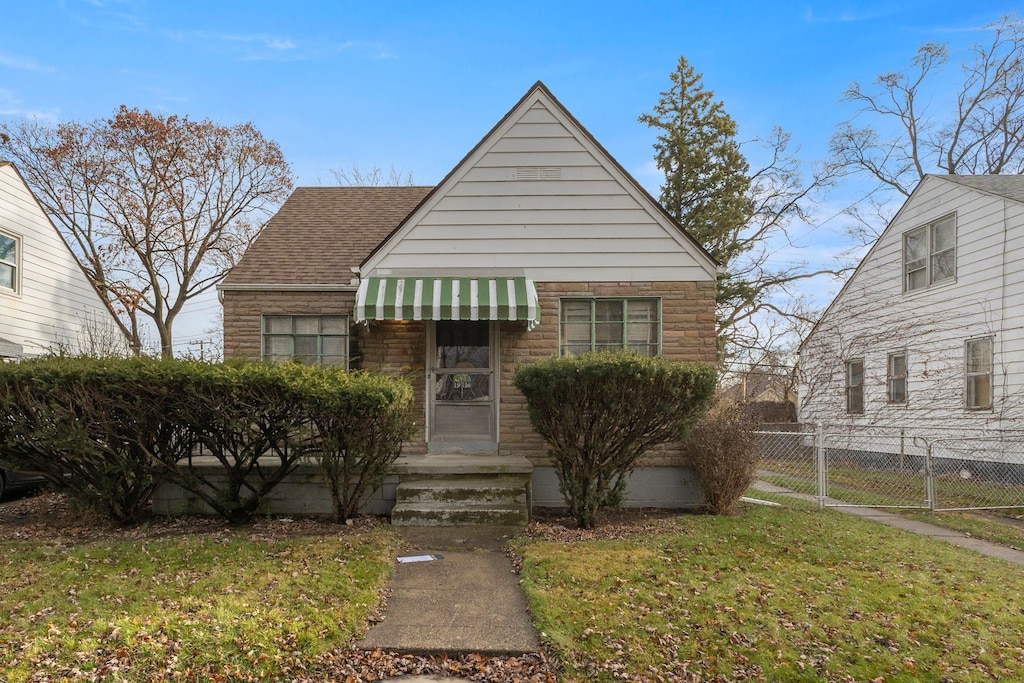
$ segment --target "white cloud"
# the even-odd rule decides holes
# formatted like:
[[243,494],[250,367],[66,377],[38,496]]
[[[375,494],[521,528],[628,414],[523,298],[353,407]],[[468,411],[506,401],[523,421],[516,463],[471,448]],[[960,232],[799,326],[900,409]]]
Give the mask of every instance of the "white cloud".
[[3,66],[14,69],[30,71],[40,73],[49,73],[55,71],[54,67],[43,65],[30,58],[25,58],[0,51],[0,66]]
[[55,123],[59,121],[58,110],[47,112],[34,109],[28,109],[23,106],[23,102],[17,93],[8,89],[0,88],[0,116],[34,119],[46,123]]
[[369,59],[378,60],[383,60],[398,59],[398,55],[391,51],[387,45],[379,42],[367,41],[348,41],[336,45],[335,50],[339,52],[348,51],[354,52],[358,55]]
[[885,11],[868,12],[864,13],[839,12],[829,15],[822,15],[816,14],[813,8],[808,7],[804,10],[803,17],[804,21],[808,23],[848,23],[875,20],[890,16],[898,11],[897,6]]
[[661,186],[665,179],[664,173],[658,167],[654,159],[649,159],[641,165],[637,167],[633,167],[629,172],[652,196],[656,197],[659,195]]
[[218,42],[248,44],[260,45],[275,50],[291,50],[297,48],[296,44],[286,37],[284,39],[263,34],[229,34],[207,33],[200,33],[196,36],[201,39]]

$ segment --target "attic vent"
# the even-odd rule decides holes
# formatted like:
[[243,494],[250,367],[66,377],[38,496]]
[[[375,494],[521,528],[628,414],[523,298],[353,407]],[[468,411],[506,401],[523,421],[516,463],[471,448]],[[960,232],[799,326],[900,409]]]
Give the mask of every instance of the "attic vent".
[[560,180],[562,176],[562,169],[559,167],[520,167],[516,169],[515,178],[518,181],[545,180]]

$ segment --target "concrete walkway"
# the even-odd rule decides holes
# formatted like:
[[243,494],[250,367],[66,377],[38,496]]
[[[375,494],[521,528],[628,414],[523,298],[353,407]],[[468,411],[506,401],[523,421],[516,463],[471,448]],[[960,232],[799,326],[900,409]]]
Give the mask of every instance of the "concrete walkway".
[[[843,513],[870,520],[920,535],[930,537],[1019,565],[1024,565],[1024,552],[1002,545],[974,538],[962,532],[907,518],[882,509],[863,507],[841,507],[831,508]],[[817,503],[817,498],[812,495],[800,493],[762,481],[756,481],[751,488],[760,491],[788,496]],[[839,502],[832,499],[826,499],[833,503]]]
[[[413,654],[456,654],[476,653],[487,656],[514,655],[540,651],[540,646],[517,577],[503,551],[504,543],[519,530],[506,527],[401,527],[400,531],[408,543],[401,556],[441,555],[443,559],[398,565],[390,587],[392,594],[387,606],[385,620],[373,626],[355,647]],[[873,508],[835,507],[838,511],[921,535],[934,538],[1018,565],[1024,565],[1024,552],[971,537],[966,534]],[[816,502],[817,498],[758,480],[752,489]],[[404,683],[435,683],[451,679],[434,676],[399,676]]]
[[408,547],[399,556],[440,555],[442,559],[398,564],[390,586],[391,594],[383,621],[373,626],[355,647],[413,654],[462,654],[475,653],[487,656],[515,655],[540,651],[540,645],[512,564],[503,552],[504,543],[519,530],[513,527],[399,527]]

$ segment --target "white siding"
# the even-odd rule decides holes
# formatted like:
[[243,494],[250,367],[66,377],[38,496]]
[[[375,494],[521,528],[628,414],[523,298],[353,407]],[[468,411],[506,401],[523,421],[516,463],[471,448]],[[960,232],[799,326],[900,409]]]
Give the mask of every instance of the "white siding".
[[[801,349],[801,420],[855,426],[907,427],[922,431],[1024,428],[1024,208],[1020,204],[935,177],[927,177],[876,243]],[[902,237],[905,232],[955,212],[957,224],[956,279],[908,293],[902,292]],[[991,411],[966,411],[964,343],[969,339],[990,336],[994,338],[994,405]],[[887,356],[897,351],[906,351],[908,364],[908,402],[904,405],[887,403]],[[865,364],[864,414],[846,414],[844,362],[862,357]]]
[[[413,215],[403,228],[367,264],[363,275],[458,272],[516,272],[538,281],[707,281],[715,278],[714,263],[678,230],[559,107],[539,91],[526,100],[458,167],[432,198]],[[552,179],[517,179],[541,174]],[[530,176],[530,168],[543,171]]]
[[21,266],[20,289],[16,294],[0,289],[0,337],[23,347],[24,356],[39,355],[62,348],[74,352],[85,351],[88,337],[113,340],[118,346],[108,352],[124,352],[125,343],[111,315],[82,271],[65,243],[12,166],[0,164],[0,231],[17,236],[20,240]]

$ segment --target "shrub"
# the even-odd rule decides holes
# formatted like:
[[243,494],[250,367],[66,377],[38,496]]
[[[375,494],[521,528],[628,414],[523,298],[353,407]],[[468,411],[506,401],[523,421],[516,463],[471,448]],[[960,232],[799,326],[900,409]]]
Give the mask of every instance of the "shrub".
[[[278,484],[308,455],[314,456],[324,471],[339,521],[354,515],[370,493],[379,487],[411,432],[412,390],[406,382],[329,368],[238,362],[223,364],[147,359],[53,358],[0,365],[0,466],[39,473],[73,498],[122,522],[135,522],[149,506],[154,490],[166,479],[189,491],[230,522],[246,523]],[[210,471],[211,459],[221,466]]]
[[516,369],[514,384],[526,397],[531,422],[534,428],[548,443],[562,493],[576,522],[583,528],[593,528],[599,508],[620,504],[627,477],[641,455],[658,445],[683,439],[712,396],[716,379],[714,370],[709,365],[674,362],[622,352],[609,352],[543,360]]
[[740,404],[741,409],[750,419],[754,424],[775,423],[797,423],[796,407],[794,403],[786,401],[754,401]]
[[331,495],[336,520],[342,522],[357,513],[370,494],[381,486],[392,465],[400,454],[403,442],[411,436],[413,427],[412,416],[413,394],[408,382],[362,373],[346,373],[340,370],[311,369],[304,375],[303,392],[307,412],[313,431],[312,453],[321,468]]
[[192,450],[190,433],[166,418],[176,400],[170,379],[179,370],[174,365],[150,359],[105,359],[49,357],[0,366],[0,464],[13,469],[38,472],[74,500],[124,523],[137,521],[147,508],[154,491],[169,470]]
[[739,500],[756,476],[758,457],[753,431],[753,423],[738,404],[722,401],[713,406],[693,427],[689,439],[694,467],[699,477],[707,508],[711,513],[725,515],[734,514]]
[[[188,361],[189,370],[180,389],[181,400],[169,418],[188,429],[202,449],[199,460],[190,456],[169,475],[175,483],[194,494],[232,524],[247,523],[274,488],[298,466],[304,453],[304,405],[301,380],[305,367],[294,364],[275,365],[263,363],[234,362],[223,364],[209,364]],[[217,474],[209,474],[205,465],[210,456],[222,466]]]

